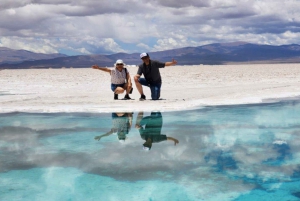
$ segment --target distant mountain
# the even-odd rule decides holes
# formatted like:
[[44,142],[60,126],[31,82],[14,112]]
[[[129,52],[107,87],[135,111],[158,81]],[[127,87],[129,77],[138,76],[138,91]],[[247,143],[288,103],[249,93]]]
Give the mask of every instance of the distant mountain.
[[[249,63],[291,63],[300,62],[300,45],[294,44],[277,46],[253,44],[244,42],[235,42],[233,43],[219,43],[195,47],[188,47],[156,52],[149,52],[150,57],[155,60],[166,61],[171,61],[173,57],[178,61],[178,65],[197,65],[201,64],[212,65],[228,64]],[[106,55],[91,55],[71,56],[31,61],[26,61],[16,64],[0,64],[0,69],[8,68],[12,69],[21,68],[60,68],[64,67],[69,68],[71,67],[76,68],[88,68],[97,63],[100,66],[113,66],[113,65],[117,59],[123,59],[126,64],[133,65],[137,65],[141,63],[139,56],[140,53],[127,54],[125,53],[116,53],[118,54]]]
[[66,57],[66,55],[62,54],[48,54],[36,53],[24,50],[15,50],[4,47],[0,47],[0,64],[6,63],[17,64],[15,63],[20,63],[24,61],[30,61],[28,60],[34,61],[32,60],[51,59],[61,57]]
[[281,63],[288,62],[286,63],[295,62],[300,62],[300,45],[295,44],[289,45],[276,46],[266,45],[262,45],[246,43],[226,43],[222,44],[218,43],[192,48],[195,52],[185,54],[176,58],[185,64],[217,64],[240,63]]

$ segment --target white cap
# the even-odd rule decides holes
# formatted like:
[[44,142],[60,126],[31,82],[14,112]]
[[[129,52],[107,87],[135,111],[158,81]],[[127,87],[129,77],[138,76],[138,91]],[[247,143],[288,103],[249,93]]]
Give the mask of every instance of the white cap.
[[149,56],[148,53],[141,53],[140,55],[140,59],[141,58]]
[[145,146],[143,146],[143,150],[148,151],[150,150],[150,148]]

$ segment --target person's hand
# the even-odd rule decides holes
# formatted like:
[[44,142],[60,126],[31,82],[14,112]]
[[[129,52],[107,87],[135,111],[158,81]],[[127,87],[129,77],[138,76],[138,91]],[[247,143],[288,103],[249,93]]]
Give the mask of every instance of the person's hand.
[[93,65],[92,68],[95,69],[99,69],[99,66],[97,65]]
[[167,137],[167,140],[172,140],[172,142],[173,140],[175,147],[177,143],[178,145],[179,141],[178,140],[172,137]]
[[137,125],[136,123],[135,128],[140,129],[141,127],[138,123]]
[[101,138],[101,136],[96,136],[94,139],[99,141]]
[[176,65],[177,63],[177,61],[173,59],[172,60],[172,65]]

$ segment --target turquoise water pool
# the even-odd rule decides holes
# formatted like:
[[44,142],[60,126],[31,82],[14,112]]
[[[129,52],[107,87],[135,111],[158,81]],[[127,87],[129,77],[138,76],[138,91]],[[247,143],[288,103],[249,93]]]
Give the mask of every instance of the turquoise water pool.
[[0,200],[238,200],[300,200],[300,101],[285,101],[285,102],[250,105],[207,107],[195,110],[175,112],[150,112],[86,114],[78,113],[35,114],[27,113],[0,114]]

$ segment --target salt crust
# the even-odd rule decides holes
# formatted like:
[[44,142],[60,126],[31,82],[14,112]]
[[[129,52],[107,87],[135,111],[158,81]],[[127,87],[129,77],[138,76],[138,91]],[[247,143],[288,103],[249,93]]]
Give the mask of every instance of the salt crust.
[[[171,66],[160,70],[163,82],[161,92],[161,100],[152,101],[149,88],[144,88],[144,92],[147,98],[147,101],[139,101],[140,94],[138,93],[133,80],[133,94],[129,95],[135,100],[113,100],[113,93],[110,88],[110,75],[105,72],[89,68],[73,69],[40,69],[0,70],[0,113],[17,112],[34,112],[41,113],[45,112],[49,113],[62,112],[118,112],[141,111],[168,111],[193,109],[205,106],[247,104],[260,103],[266,100],[276,100],[281,98],[294,97],[300,96],[300,64],[250,64],[248,65],[209,65],[187,66]],[[137,73],[137,68],[130,66],[128,69],[132,78]],[[124,94],[118,96],[123,99]]]

